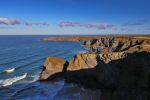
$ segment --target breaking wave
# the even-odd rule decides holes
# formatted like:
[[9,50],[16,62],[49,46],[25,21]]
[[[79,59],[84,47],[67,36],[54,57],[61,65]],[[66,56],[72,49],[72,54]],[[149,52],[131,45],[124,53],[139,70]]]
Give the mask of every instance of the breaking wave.
[[6,69],[5,72],[10,73],[14,72],[15,70],[15,68],[10,68],[12,69]]
[[15,76],[15,77],[4,80],[0,80],[0,87],[3,87],[11,85],[16,82],[25,78],[26,78],[27,74],[26,72],[24,75],[20,76]]

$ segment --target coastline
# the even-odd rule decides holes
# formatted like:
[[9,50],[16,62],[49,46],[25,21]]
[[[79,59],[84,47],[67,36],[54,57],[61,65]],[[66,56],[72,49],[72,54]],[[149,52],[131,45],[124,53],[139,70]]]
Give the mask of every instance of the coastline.
[[90,35],[92,36],[84,35],[86,36],[78,35],[75,36],[75,35],[70,36],[72,35],[65,36],[61,35],[63,36],[55,36],[51,35],[53,36],[48,36],[44,38],[39,39],[42,41],[77,41],[75,42],[80,41],[88,41],[92,39],[98,39],[107,37],[110,38],[108,37],[122,38],[133,38],[144,39],[148,39],[146,38],[150,39],[150,35],[100,35],[102,36],[96,35]]
[[[143,99],[144,97],[148,97],[149,86],[149,85],[145,82],[149,80],[149,76],[146,76],[150,74],[148,70],[143,72],[142,70],[144,70],[145,66],[149,65],[150,55],[150,36],[118,36],[114,37],[110,36],[95,37],[77,36],[67,36],[65,37],[49,37],[43,40],[46,41],[76,41],[74,42],[82,41],[84,46],[89,46],[90,48],[88,52],[86,53],[80,53],[75,55],[73,59],[69,62],[61,58],[56,58],[48,57],[45,61],[43,66],[43,70],[40,76],[40,81],[50,81],[57,78],[63,78],[67,82],[75,83],[80,84],[87,87],[94,88],[102,90],[102,100],[106,100],[104,99],[110,100],[110,99],[107,98],[112,98],[111,100],[116,100],[113,98],[116,98],[120,97],[120,99],[124,100],[125,97],[120,95],[122,94],[126,94],[128,92],[119,90],[124,88],[121,86],[125,84],[129,85],[124,89],[134,91],[137,89],[141,91],[142,92],[146,91],[146,94],[142,95],[137,93],[137,96],[133,95],[127,95],[126,99],[130,97],[130,96],[137,99],[139,95],[141,95]],[[148,89],[148,91],[144,90],[140,90],[140,87],[144,85],[142,84],[147,84],[144,88]],[[139,84],[134,88],[133,89],[130,87],[134,87],[133,83],[135,83],[138,82]],[[139,73],[135,75],[134,76],[134,72]],[[146,69],[150,69],[147,66]],[[101,49],[101,51],[97,50]],[[64,62],[60,62],[60,61],[60,60]],[[139,80],[135,79],[139,78]],[[143,83],[139,83],[140,82],[144,82]],[[112,91],[115,89],[113,93]],[[143,75],[141,76],[138,75]],[[144,77],[144,81],[143,80]]]

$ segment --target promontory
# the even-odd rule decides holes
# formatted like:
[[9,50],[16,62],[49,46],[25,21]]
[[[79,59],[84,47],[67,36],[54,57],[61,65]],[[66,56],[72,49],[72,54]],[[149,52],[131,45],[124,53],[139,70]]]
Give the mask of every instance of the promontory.
[[100,89],[102,93],[101,98],[101,100],[150,100],[150,44],[150,36],[73,36],[67,37],[69,36],[64,36],[62,37],[50,37],[42,39],[42,40],[47,41],[80,41],[83,43],[84,47],[88,50],[86,53],[82,53],[76,54],[72,60],[70,61],[66,61],[65,59],[61,58],[51,57],[51,56],[46,59],[43,66],[43,70],[41,73],[39,81],[50,81],[57,78],[62,78],[67,82],[71,82],[76,83],[89,88],[93,88]]

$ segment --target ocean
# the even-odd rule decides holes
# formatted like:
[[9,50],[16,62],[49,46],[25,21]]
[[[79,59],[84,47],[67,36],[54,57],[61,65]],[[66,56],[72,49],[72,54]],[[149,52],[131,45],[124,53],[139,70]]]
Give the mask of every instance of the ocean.
[[32,35],[27,36],[21,35],[19,36],[15,35],[11,36],[7,36],[3,35],[5,36],[0,36],[0,100],[99,100],[100,96],[100,92],[99,90],[84,88],[83,87],[76,84],[63,82],[65,81],[63,80],[57,80],[49,82],[39,82],[38,79],[43,67],[43,63],[47,56],[53,56],[63,58],[69,61],[73,58],[73,56],[79,52],[85,51],[81,43],[79,42],[64,42],[56,41],[46,42],[40,41],[41,38],[48,37],[46,36],[40,36],[36,35],[32,36]]

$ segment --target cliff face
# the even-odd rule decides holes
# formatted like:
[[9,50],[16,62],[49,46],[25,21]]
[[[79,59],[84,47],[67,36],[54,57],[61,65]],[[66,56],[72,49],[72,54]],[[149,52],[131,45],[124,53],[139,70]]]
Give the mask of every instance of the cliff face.
[[97,65],[96,56],[96,54],[76,54],[78,55],[74,56],[73,60],[69,63],[69,67],[67,67],[67,70],[73,71],[76,70],[84,69],[93,68]]
[[68,68],[67,66],[67,70],[71,71],[83,69],[93,68],[98,65],[99,60],[100,60],[106,64],[113,60],[117,60],[125,57],[127,55],[123,52],[110,52],[112,53],[99,54],[91,53],[93,54],[88,53],[84,54],[78,54],[75,56],[74,57],[72,61],[71,59],[71,63],[70,61]]
[[148,39],[144,39],[132,38],[124,37],[120,38],[110,37],[101,37],[103,38],[88,40],[90,41],[85,41],[84,43],[85,47],[87,47],[91,49],[88,51],[95,53],[102,53],[117,52],[126,52],[130,53],[128,52],[143,51],[149,51],[150,40]]
[[40,80],[46,80],[50,79],[55,78],[55,74],[57,73],[61,73],[66,69],[64,69],[66,65],[67,67],[68,62],[66,60],[59,58],[53,57],[49,57],[45,60],[44,64],[43,68],[44,67],[42,72],[40,76]]
[[[140,52],[138,53],[134,53],[130,54],[126,57],[123,59],[118,60],[109,62],[111,63],[108,64],[111,65],[113,72],[110,74],[112,75],[111,78],[113,79],[113,83],[112,81],[114,87],[112,88],[107,88],[107,85],[103,90],[102,100],[149,100],[150,98],[149,93],[150,95],[150,53],[144,52]],[[106,81],[106,83],[108,82],[110,81]]]
[[[67,82],[73,82],[81,84],[85,86],[94,88],[98,88],[102,90],[102,100],[128,100],[132,99],[137,100],[149,100],[150,98],[149,93],[150,95],[150,41],[149,39],[137,38],[120,38],[108,37],[104,37],[102,38],[89,40],[84,42],[85,47],[86,47],[90,48],[88,53],[80,54],[75,55],[73,59],[68,63],[64,60],[55,60],[55,62],[52,59],[48,58],[45,63],[43,71],[41,75],[41,80],[50,80],[55,76],[64,78]],[[58,64],[60,66],[57,66],[57,62]],[[51,63],[55,63],[55,64],[51,64]],[[46,77],[42,77],[46,75]]]
[[[47,70],[49,74],[49,77],[43,79],[43,78],[40,80],[44,80],[49,81],[55,78],[61,77],[65,79],[68,82],[72,82],[84,85],[85,86],[93,88],[97,88],[101,89],[102,93],[101,99],[104,100],[128,100],[132,99],[137,100],[141,99],[142,100],[149,100],[150,98],[149,96],[150,92],[150,53],[146,52],[139,52],[135,53],[128,54],[123,58],[109,61],[107,63],[102,60],[101,60],[99,56],[96,56],[96,62],[88,68],[87,64],[78,65],[80,63],[71,62],[73,63],[65,66],[64,66],[64,62],[60,68],[61,70],[57,69],[58,66],[54,64],[53,67],[55,67],[55,70],[51,69],[52,70]],[[45,75],[45,69],[41,75],[42,78],[42,75]],[[88,61],[87,60],[83,60],[82,64],[83,63]],[[63,70],[66,66],[67,66],[67,68],[67,70]],[[75,64],[75,67],[70,65]],[[50,59],[49,62],[51,63]],[[76,58],[75,60],[78,58],[74,57]],[[86,56],[88,59],[87,55]],[[95,54],[94,57],[95,59]]]

